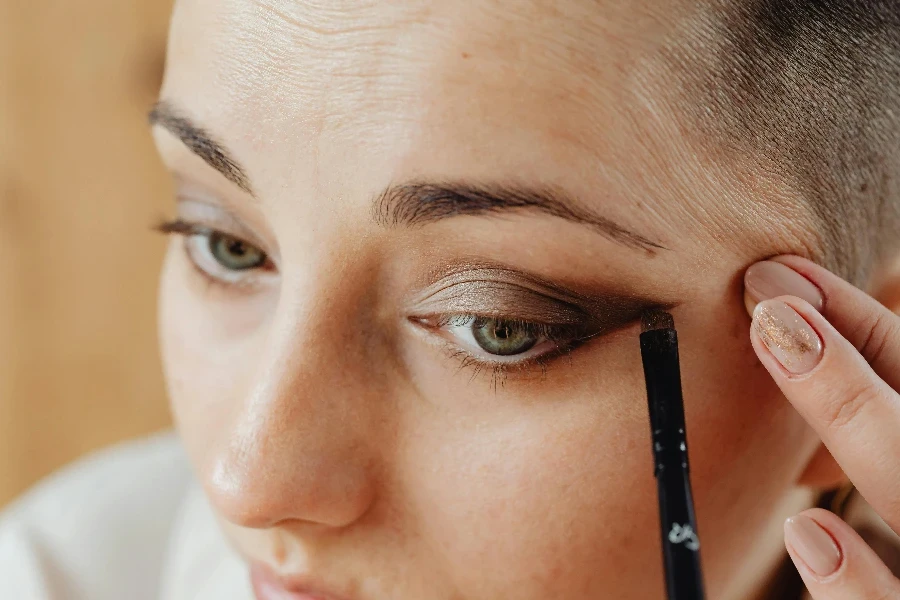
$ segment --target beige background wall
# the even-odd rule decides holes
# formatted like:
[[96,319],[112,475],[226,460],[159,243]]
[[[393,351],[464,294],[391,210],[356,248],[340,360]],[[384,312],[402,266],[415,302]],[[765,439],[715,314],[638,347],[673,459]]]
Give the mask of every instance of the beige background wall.
[[154,154],[144,114],[155,99],[162,71],[170,0],[0,0],[0,505],[55,468],[99,446],[166,426],[168,419],[154,337],[155,281],[164,241],[148,227],[170,209],[168,181]]

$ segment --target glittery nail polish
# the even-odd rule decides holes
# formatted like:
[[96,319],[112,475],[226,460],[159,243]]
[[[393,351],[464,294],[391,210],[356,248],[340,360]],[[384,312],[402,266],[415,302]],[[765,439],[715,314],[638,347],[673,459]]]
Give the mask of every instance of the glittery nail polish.
[[753,314],[753,327],[760,339],[776,359],[789,371],[794,374],[803,374],[812,370],[820,362],[823,351],[822,342],[815,330],[790,306],[780,300],[768,300],[757,304]]

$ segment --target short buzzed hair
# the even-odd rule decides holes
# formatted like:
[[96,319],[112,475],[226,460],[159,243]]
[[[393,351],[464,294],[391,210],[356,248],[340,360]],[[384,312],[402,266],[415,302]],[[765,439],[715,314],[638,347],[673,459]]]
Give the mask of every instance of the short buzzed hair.
[[708,0],[692,28],[696,28],[686,45],[692,46],[683,56],[697,67],[689,77],[691,94],[701,96],[699,104],[687,111],[705,131],[713,132],[721,141],[738,148],[796,185],[821,227],[817,258],[859,286],[866,282],[875,263],[900,249],[900,0]]

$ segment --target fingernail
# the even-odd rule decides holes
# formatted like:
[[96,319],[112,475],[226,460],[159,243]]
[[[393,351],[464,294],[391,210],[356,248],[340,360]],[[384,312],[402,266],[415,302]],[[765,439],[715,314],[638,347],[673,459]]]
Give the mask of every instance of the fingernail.
[[821,311],[824,305],[824,298],[819,288],[805,277],[784,264],[773,261],[761,261],[751,266],[746,270],[744,278],[745,288],[745,302],[749,314],[752,314],[756,304],[762,301],[785,295],[800,297],[808,302],[817,310]]
[[803,374],[812,370],[820,361],[823,351],[822,342],[815,330],[790,306],[779,300],[768,300],[758,303],[754,309],[752,326],[765,346],[784,368],[794,374]]
[[804,515],[797,515],[786,520],[784,527],[786,541],[801,559],[817,576],[824,577],[831,575],[839,568],[842,558],[840,549],[830,534],[814,520]]

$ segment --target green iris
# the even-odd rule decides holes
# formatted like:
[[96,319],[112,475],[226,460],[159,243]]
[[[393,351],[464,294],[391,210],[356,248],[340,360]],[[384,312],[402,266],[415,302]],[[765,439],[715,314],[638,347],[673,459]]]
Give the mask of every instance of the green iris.
[[258,268],[266,262],[266,256],[261,250],[237,238],[213,231],[209,236],[209,249],[214,258],[226,269],[237,271]]
[[524,324],[517,323],[513,321],[491,318],[484,318],[478,317],[472,325],[472,332],[474,338],[481,348],[491,354],[500,355],[513,355],[522,353],[533,347],[538,340],[538,336]]

